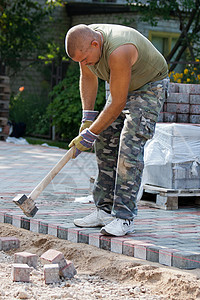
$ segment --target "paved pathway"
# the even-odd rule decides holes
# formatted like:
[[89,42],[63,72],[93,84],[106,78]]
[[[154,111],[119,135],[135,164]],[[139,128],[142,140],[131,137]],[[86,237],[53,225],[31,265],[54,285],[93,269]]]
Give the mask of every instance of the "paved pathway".
[[74,200],[80,197],[90,195],[90,176],[96,177],[97,171],[97,167],[94,154],[90,153],[83,153],[75,160],[70,160],[60,172],[41,194],[36,201],[39,210],[34,218],[27,218],[20,209],[11,200],[19,193],[28,195],[65,153],[63,149],[29,145],[15,145],[0,141],[0,222],[5,223],[9,223],[14,226],[41,233],[54,235],[60,238],[75,242],[87,243],[106,250],[124,254],[170,266],[186,269],[195,268],[200,268],[200,207],[187,207],[172,211],[167,211],[146,206],[139,205],[139,212],[135,222],[135,232],[128,236],[117,238],[105,236],[99,234],[99,229],[85,229],[75,227],[73,223],[74,218],[85,216],[92,211],[94,207],[94,203],[81,203]]

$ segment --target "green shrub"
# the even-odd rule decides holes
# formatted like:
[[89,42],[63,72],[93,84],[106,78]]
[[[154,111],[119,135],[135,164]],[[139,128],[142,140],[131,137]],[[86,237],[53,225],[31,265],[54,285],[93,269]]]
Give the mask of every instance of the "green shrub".
[[21,87],[16,95],[12,94],[10,101],[9,112],[9,119],[17,123],[20,122],[24,122],[26,125],[26,134],[30,134],[47,135],[49,134],[50,123],[49,118],[46,113],[46,108],[49,102],[48,96],[44,94],[40,95],[35,94],[31,94],[26,91]]
[[[79,86],[79,65],[72,62],[69,66],[66,73],[66,77],[57,85],[53,89],[49,94],[52,100],[47,109],[48,116],[52,118],[52,124],[55,125],[56,133],[57,138],[60,138],[68,142],[76,136],[77,136],[79,129],[82,116],[82,109],[80,97]],[[95,109],[102,110],[105,101],[104,82],[100,82],[99,87],[96,103]]]

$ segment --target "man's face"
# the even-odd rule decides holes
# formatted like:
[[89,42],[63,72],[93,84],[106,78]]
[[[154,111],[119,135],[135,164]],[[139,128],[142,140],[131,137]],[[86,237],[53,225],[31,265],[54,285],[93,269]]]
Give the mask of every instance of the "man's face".
[[84,65],[95,65],[99,60],[101,56],[101,50],[98,43],[94,42],[92,42],[90,46],[84,51],[83,52],[79,50],[76,51],[75,55],[72,59],[76,62],[78,62]]

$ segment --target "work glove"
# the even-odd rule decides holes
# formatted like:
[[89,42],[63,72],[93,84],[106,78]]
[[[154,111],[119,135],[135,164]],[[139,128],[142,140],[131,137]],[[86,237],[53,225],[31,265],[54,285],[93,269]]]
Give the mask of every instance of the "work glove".
[[79,130],[79,134],[80,133],[85,129],[90,127],[96,117],[98,113],[98,111],[87,110],[83,110],[82,115],[82,120],[81,125]]
[[93,133],[87,128],[86,128],[75,138],[70,142],[69,146],[70,148],[74,146],[74,150],[73,157],[71,158],[76,158],[82,151],[86,151],[92,148],[93,145],[97,137],[97,135]]

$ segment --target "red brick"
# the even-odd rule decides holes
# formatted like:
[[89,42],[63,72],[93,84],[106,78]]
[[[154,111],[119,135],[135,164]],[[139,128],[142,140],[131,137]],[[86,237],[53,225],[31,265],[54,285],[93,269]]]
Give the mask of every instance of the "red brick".
[[200,112],[200,105],[190,105],[190,113],[193,114],[198,114],[199,116]]
[[190,95],[189,94],[179,93],[170,93],[168,99],[167,97],[167,102],[170,103],[184,103],[189,104]]
[[20,242],[18,238],[14,237],[0,237],[0,250],[7,251],[11,250],[12,249],[16,249],[20,247]]
[[60,281],[59,270],[59,265],[57,264],[46,264],[48,265],[44,265],[44,279],[46,284],[50,284],[59,282]]
[[26,264],[13,264],[12,266],[11,277],[13,281],[18,282],[29,282],[30,280],[30,274],[31,268]]
[[35,254],[30,253],[26,252],[19,252],[14,254],[14,263],[17,263],[26,264],[30,267],[32,267],[36,268],[37,266],[38,260],[38,256]]
[[69,279],[74,277],[77,273],[77,272],[72,261],[66,260],[66,264],[67,263],[65,267],[61,269],[60,268],[60,273],[62,277],[66,278],[70,278]]
[[47,263],[58,263],[64,259],[64,254],[63,256],[62,252],[52,249],[47,250],[45,253],[44,252],[41,256],[41,261],[46,264]]
[[191,94],[190,95],[190,104],[199,104],[200,102],[200,94],[195,95]]

